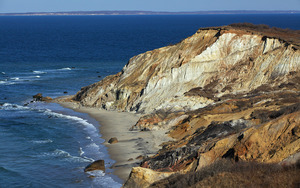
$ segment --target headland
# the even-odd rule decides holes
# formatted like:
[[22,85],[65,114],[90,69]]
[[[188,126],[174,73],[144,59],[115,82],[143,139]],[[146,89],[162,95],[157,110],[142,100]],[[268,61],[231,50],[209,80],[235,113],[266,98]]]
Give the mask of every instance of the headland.
[[[140,163],[138,167],[133,167],[124,187],[167,187],[172,184],[181,187],[195,187],[204,185],[245,186],[261,186],[263,182],[273,188],[281,185],[294,186],[299,185],[300,133],[300,32],[286,29],[271,28],[265,25],[256,25],[244,23],[226,26],[200,29],[192,36],[176,44],[149,51],[131,58],[126,66],[118,74],[109,76],[98,82],[82,88],[77,94],[66,99],[73,105],[79,103],[81,109],[95,118],[103,125],[101,132],[106,141],[111,137],[119,137],[121,142],[113,145],[108,145],[111,156],[117,161],[116,167],[126,166],[126,173],[120,173],[125,178],[129,168],[128,158],[147,153],[152,154],[133,162]],[[104,111],[100,113],[98,109],[123,112],[117,116]],[[158,149],[157,144],[168,140],[168,136],[173,140],[163,143]],[[141,151],[135,147],[137,143],[141,146]],[[153,136],[158,131],[160,136]],[[125,154],[127,150],[133,155]],[[142,142],[136,142],[141,137]],[[156,147],[150,147],[156,142]],[[96,112],[90,108],[97,108]]]

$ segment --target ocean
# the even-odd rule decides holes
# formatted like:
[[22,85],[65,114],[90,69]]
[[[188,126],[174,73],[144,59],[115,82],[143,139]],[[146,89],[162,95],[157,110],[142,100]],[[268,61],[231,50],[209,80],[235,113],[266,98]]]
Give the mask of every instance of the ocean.
[[[83,87],[98,81],[109,75],[119,72],[132,56],[157,48],[176,43],[193,34],[201,27],[218,26],[241,22],[249,22],[257,24],[264,24],[281,28],[300,29],[300,14],[280,14],[278,15],[216,15],[128,16],[40,16],[0,17],[0,152],[0,187],[12,188],[17,187],[116,187],[122,186],[122,180],[112,174],[113,170],[109,168],[115,163],[109,155],[99,132],[100,125],[93,119],[86,114],[79,113],[62,107],[58,104],[38,102],[30,103],[32,96],[38,93],[54,98],[65,95],[73,95]],[[107,170],[105,173],[101,171],[89,174],[83,172],[85,166],[98,159],[104,159]]]

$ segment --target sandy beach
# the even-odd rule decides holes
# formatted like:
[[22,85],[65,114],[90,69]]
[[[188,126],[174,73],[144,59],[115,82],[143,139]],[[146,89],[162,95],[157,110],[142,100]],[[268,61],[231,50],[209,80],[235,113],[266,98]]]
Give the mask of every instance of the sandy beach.
[[[169,140],[164,131],[129,131],[130,127],[135,124],[138,120],[140,116],[137,114],[126,112],[108,111],[94,108],[84,107],[74,102],[65,102],[62,100],[56,100],[56,102],[63,106],[63,107],[72,109],[75,111],[88,114],[99,122],[100,126],[100,132],[104,140],[105,138],[105,145],[107,146],[109,154],[111,159],[115,160],[117,162],[111,167],[115,170],[112,172],[125,182],[129,175],[132,167],[138,166],[142,159],[137,159],[137,157],[142,156],[150,156],[154,154],[161,148],[159,145],[164,142]],[[108,140],[113,137],[115,137],[118,139],[118,143],[113,144],[109,144]]]

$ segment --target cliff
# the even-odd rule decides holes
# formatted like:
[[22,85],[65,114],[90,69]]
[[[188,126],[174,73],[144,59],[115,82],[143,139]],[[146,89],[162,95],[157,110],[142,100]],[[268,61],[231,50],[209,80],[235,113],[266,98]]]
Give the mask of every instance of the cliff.
[[197,33],[175,45],[161,48],[138,55],[130,59],[129,63],[125,66],[121,72],[114,76],[110,76],[99,82],[90,86],[84,88],[75,96],[75,100],[79,101],[86,106],[90,106],[99,107],[110,110],[133,111],[144,113],[150,113],[161,109],[174,111],[185,110],[194,110],[211,104],[223,96],[228,94],[247,93],[265,84],[271,87],[279,86],[282,83],[287,82],[287,77],[290,72],[295,71],[299,71],[300,66],[298,46],[285,41],[279,38],[266,37],[263,33],[251,34],[254,32],[243,29],[226,27],[222,28],[216,28],[200,29]]
[[[138,55],[130,59],[127,65],[118,74],[106,77],[102,81],[83,88],[72,98],[85,106],[97,107],[109,110],[132,111],[143,114],[139,121],[131,128],[135,130],[164,130],[175,140],[164,144],[161,150],[155,155],[144,159],[140,166],[133,169],[125,187],[132,187],[159,186],[155,182],[182,174],[195,173],[223,159],[235,162],[255,162],[272,164],[291,165],[297,162],[300,154],[300,50],[300,32],[270,28],[266,26],[256,26],[249,24],[234,24],[230,26],[200,29],[192,36],[175,45],[164,47]],[[295,172],[300,172],[298,167]]]

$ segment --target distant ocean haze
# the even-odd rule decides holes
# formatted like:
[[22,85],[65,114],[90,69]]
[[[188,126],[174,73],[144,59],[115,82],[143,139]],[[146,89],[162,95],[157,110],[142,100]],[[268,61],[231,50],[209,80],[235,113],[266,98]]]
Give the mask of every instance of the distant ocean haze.
[[[132,56],[157,48],[176,43],[193,34],[201,27],[220,26],[240,22],[249,22],[257,24],[264,24],[277,27],[295,29],[300,29],[300,14],[279,15],[205,15],[141,16],[48,16],[0,17],[0,143],[0,185],[6,187],[82,187],[103,186],[120,187],[121,180],[110,174],[98,173],[94,179],[88,178],[89,175],[83,172],[84,167],[93,160],[104,159],[108,168],[114,163],[109,156],[99,133],[97,122],[85,114],[81,114],[52,103],[30,103],[33,95],[40,93],[53,98],[67,94],[73,95],[83,87],[96,82],[109,75],[119,72]],[[28,107],[23,105],[29,103]]]

